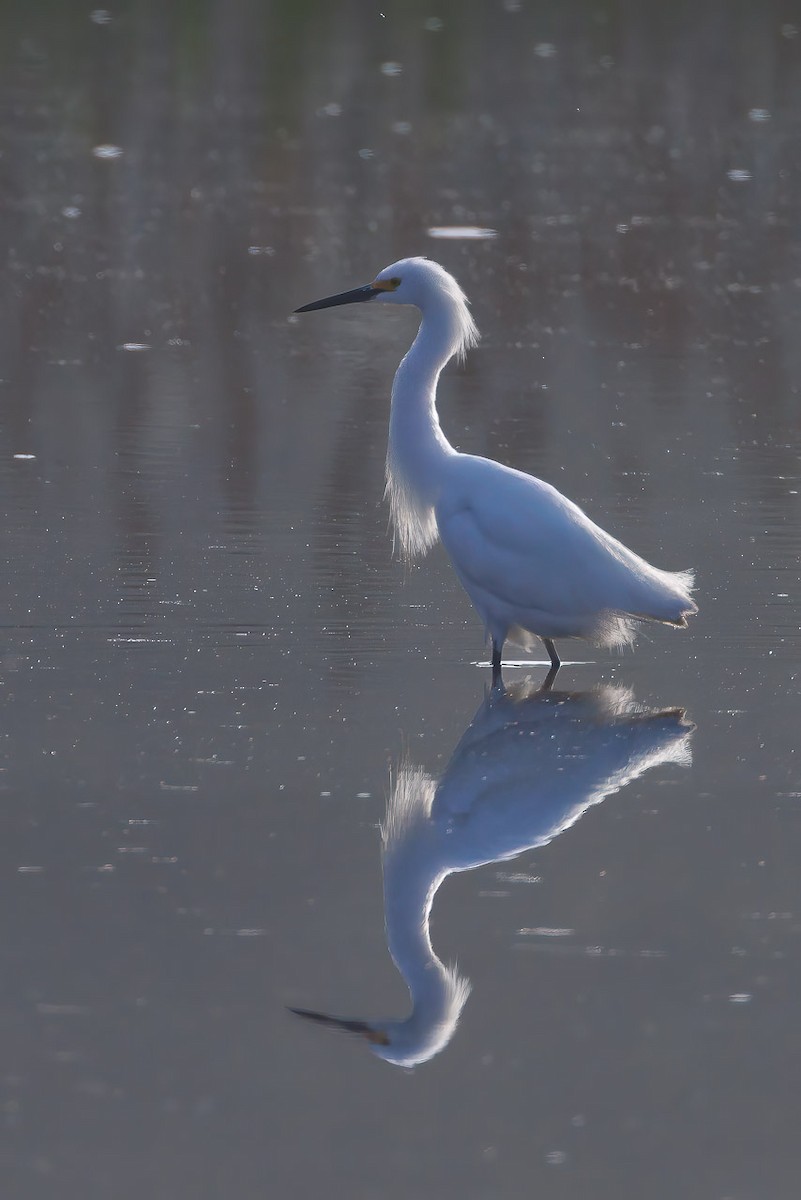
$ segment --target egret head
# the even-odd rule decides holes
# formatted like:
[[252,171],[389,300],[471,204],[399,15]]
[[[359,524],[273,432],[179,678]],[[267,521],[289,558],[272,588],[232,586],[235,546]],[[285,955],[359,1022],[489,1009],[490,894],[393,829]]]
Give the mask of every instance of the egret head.
[[439,264],[424,257],[412,257],[397,261],[379,272],[371,286],[377,293],[375,299],[380,302],[414,305],[424,311],[436,300],[446,298],[457,304],[466,305],[466,298],[456,280]]
[[364,1021],[340,1018],[316,1011],[292,1007],[287,1010],[296,1015],[323,1025],[359,1036],[367,1041],[373,1047],[388,1045],[390,1040],[389,1032],[385,1026]]
[[394,1065],[412,1067],[427,1061],[443,1050],[453,1037],[463,1008],[471,990],[469,981],[459,976],[454,968],[442,968],[443,989],[441,999],[432,1007],[429,1002],[416,1007],[406,1020],[392,1020],[371,1022],[336,1018],[323,1013],[297,1008],[289,1008],[294,1014],[327,1026],[351,1033],[367,1041],[373,1054]]
[[400,260],[383,269],[369,284],[310,303],[294,310],[299,313],[348,304],[368,302],[413,305],[424,314],[438,315],[445,318],[455,352],[460,355],[478,340],[478,332],[469,310],[467,299],[455,279],[439,264],[423,257],[412,257]]

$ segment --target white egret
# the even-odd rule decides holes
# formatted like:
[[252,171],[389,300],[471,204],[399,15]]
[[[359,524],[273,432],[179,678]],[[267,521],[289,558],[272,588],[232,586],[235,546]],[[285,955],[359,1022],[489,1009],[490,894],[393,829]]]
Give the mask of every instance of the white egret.
[[386,472],[387,492],[397,541],[405,559],[426,554],[439,535],[462,584],[483,621],[492,645],[493,680],[500,679],[502,649],[507,639],[529,651],[538,637],[544,643],[554,670],[560,665],[553,639],[581,637],[599,645],[623,646],[633,641],[639,622],[654,621],[683,627],[697,608],[690,595],[694,583],[692,571],[671,572],[655,568],[591,521],[583,511],[548,483],[489,459],[456,452],[442,432],[436,409],[436,384],[444,365],[476,343],[478,334],[465,297],[456,280],[437,263],[418,257],[400,260],[380,272],[372,283],[298,308],[298,313],[359,302],[416,305],[423,316],[416,338],[397,370],[392,390]]
[[292,1009],[295,1014],[363,1036],[377,1055],[396,1065],[411,1066],[428,1060],[444,1048],[454,1035],[471,984],[439,959],[430,943],[429,920],[435,894],[448,874],[512,858],[529,849],[543,846],[574,824],[585,811],[653,767],[668,762],[689,763],[692,727],[681,709],[650,711],[637,704],[627,689],[609,686],[587,693],[559,693],[522,684],[513,689],[493,688],[469,725],[438,782],[410,763],[402,764],[392,789],[382,830],[385,921],[388,948],[409,989],[412,1003],[411,1015],[402,1020],[345,1020],[305,1009]]

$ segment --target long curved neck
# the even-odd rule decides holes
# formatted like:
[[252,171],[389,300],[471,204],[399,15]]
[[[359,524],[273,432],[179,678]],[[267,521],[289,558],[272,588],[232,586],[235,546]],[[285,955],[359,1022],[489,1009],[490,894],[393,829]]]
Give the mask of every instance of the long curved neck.
[[440,373],[455,351],[458,343],[458,332],[449,297],[442,297],[424,311],[416,338],[397,370],[392,389],[388,461],[394,471],[398,471],[423,501],[430,503],[436,498],[436,465],[453,450],[441,429],[436,409],[436,388]]
[[392,520],[402,557],[409,559],[426,552],[438,537],[434,509],[442,476],[441,470],[444,460],[456,453],[441,430],[436,407],[436,387],[442,369],[460,345],[459,313],[452,297],[443,294],[425,308],[415,341],[399,366],[393,383],[386,468],[387,495],[390,502]]

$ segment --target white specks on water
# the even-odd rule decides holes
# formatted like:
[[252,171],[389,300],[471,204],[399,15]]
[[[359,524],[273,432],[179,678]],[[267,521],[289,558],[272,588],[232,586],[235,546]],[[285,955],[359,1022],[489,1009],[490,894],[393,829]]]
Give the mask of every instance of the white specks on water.
[[392,124],[391,129],[393,133],[401,135],[408,135],[412,129],[412,122],[400,120],[402,121],[397,121]]
[[763,289],[761,285],[755,284],[748,284],[738,281],[734,281],[726,284],[726,291],[732,294],[736,294],[745,293],[757,295],[762,293]]
[[553,930],[534,928],[522,928],[517,931],[519,935],[529,938],[537,934],[542,940],[526,940],[515,944],[516,949],[542,953],[548,952],[568,956],[581,956],[599,960],[633,958],[644,960],[660,960],[667,957],[666,951],[648,948],[629,950],[598,945],[562,944],[560,938],[574,934],[574,930]]
[[799,29],[796,25],[789,23],[784,23],[781,27],[781,35],[786,39],[791,40],[798,36]]
[[371,792],[360,792],[356,794],[358,799],[371,799]]
[[38,874],[44,872],[44,867],[40,865],[22,865],[17,867],[17,873],[22,874]]
[[252,245],[248,247],[248,254],[252,256],[262,256],[271,257],[275,255],[275,250],[273,246],[259,245]]
[[203,936],[232,936],[240,938],[252,938],[266,936],[268,930],[261,928],[218,928],[208,927],[203,929]]
[[392,61],[381,63],[380,69],[382,74],[388,77],[397,77],[402,73],[403,69],[402,64]]
[[429,227],[426,232],[429,237],[440,239],[448,239],[455,240],[459,239],[480,240],[492,239],[498,236],[496,230],[490,228],[465,225],[454,225],[452,226],[441,226]]
[[15,453],[13,456],[14,459],[20,461],[30,461],[36,459],[36,455],[28,453]]
[[90,21],[95,24],[101,26],[109,24],[112,20],[111,14],[108,10],[102,9],[95,9],[90,14]]
[[525,884],[536,884],[542,882],[542,877],[523,872],[497,872],[496,877],[499,881],[509,883],[516,884],[520,883]]
[[190,785],[174,784],[161,780],[159,784],[160,789],[164,791],[181,792],[197,792],[199,789],[198,785]]
[[81,216],[81,209],[73,205],[62,207],[61,214],[66,218],[72,220],[76,219]]
[[150,349],[151,347],[149,343],[127,342],[118,346],[117,349],[127,352],[142,352]]
[[576,932],[574,928],[546,927],[523,927],[518,930],[518,935],[525,936],[539,936],[553,938],[557,938],[573,936]]
[[769,121],[771,118],[771,114],[769,110],[764,108],[751,108],[748,113],[749,120],[755,123],[763,123]]
[[728,179],[733,182],[749,182],[752,178],[752,173],[750,170],[743,168],[732,168],[727,173]]
[[534,50],[534,54],[538,57],[545,59],[549,59],[555,57],[557,53],[557,49],[554,44],[547,42],[542,42],[535,45]]
[[340,116],[342,113],[342,106],[336,102],[330,102],[317,110],[317,115],[323,117],[335,118]]
[[172,645],[174,639],[149,636],[133,636],[115,635],[108,638],[107,642],[112,645]]
[[92,155],[97,158],[107,160],[117,159],[123,155],[124,151],[120,146],[113,144],[99,144],[92,148]]
[[[745,914],[747,919],[755,921],[767,920],[771,921],[780,920],[789,920],[793,919],[793,913],[790,911],[772,911],[764,912],[756,911]],[[788,793],[778,793],[781,795],[786,795],[792,797],[798,797],[801,793],[790,792]]]
[[616,232],[623,234],[629,232],[630,226],[626,223],[618,223],[616,226]]
[[552,1150],[545,1154],[545,1160],[548,1165],[556,1166],[563,1165],[567,1160],[567,1154],[561,1150]]
[[444,28],[444,23],[442,19],[435,16],[433,16],[426,19],[423,26],[426,31],[431,32],[439,32]]
[[741,993],[736,993],[732,994],[728,997],[729,1003],[741,1005],[748,1004],[753,1000],[753,995],[750,993],[745,992]]
[[375,151],[369,148],[363,148],[358,151],[358,155],[361,159],[366,160],[371,159],[375,157]]

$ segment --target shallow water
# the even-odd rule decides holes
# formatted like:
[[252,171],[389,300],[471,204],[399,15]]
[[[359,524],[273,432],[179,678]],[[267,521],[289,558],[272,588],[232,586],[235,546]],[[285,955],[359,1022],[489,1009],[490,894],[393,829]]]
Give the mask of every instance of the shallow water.
[[[0,15],[3,108],[2,221],[8,250],[0,321],[0,486],[5,499],[0,764],[3,795],[3,1171],[8,1195],[36,1198],[261,1196],[510,1197],[789,1200],[797,1194],[801,793],[798,765],[801,512],[799,158],[801,31],[779,6],[580,6],[497,3],[391,7],[237,2],[193,7],[7,6]],[[425,252],[453,271],[470,295],[483,342],[441,381],[442,421],[454,444],[541,474],[659,566],[697,568],[700,613],[685,634],[656,628],[622,657],[568,645],[558,688],[575,694],[610,685],[622,706],[686,710],[692,765],[656,758],[631,780],[617,779],[581,719],[552,758],[493,740],[483,865],[448,876],[430,915],[434,951],[473,986],[447,1044],[411,1071],[378,1060],[365,1041],[298,1020],[287,1005],[356,1018],[403,1017],[409,1000],[385,944],[379,822],[402,773],[420,767],[457,806],[485,787],[484,760],[454,752],[485,701],[482,632],[441,551],[410,571],[393,560],[382,494],[388,387],[415,325],[411,312],[344,310],[289,317],[296,305],[370,280],[388,261]],[[585,770],[583,814],[548,843],[518,816],[547,815]],[[501,818],[520,855],[495,860]],[[509,682],[544,675],[540,665],[507,671]]]

